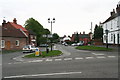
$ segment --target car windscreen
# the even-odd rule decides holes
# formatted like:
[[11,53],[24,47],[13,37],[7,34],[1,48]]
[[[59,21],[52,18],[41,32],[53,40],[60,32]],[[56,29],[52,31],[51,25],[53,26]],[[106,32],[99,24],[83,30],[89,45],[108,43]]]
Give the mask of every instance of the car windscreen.
[[31,48],[35,48],[35,46],[31,46]]
[[29,46],[24,46],[24,48],[29,48]]

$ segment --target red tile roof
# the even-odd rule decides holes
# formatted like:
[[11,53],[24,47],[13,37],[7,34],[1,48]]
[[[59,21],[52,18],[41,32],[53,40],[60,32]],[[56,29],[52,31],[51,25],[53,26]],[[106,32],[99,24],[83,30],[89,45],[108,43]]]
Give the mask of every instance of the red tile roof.
[[12,23],[14,22],[9,22],[11,25],[17,29],[22,29],[25,33],[27,30],[25,28],[18,24]]
[[23,38],[27,38],[27,37],[26,34],[25,36],[23,32],[18,29],[16,29],[13,27],[5,26],[7,27],[0,26],[1,28],[0,29],[2,29],[2,37],[12,37]]

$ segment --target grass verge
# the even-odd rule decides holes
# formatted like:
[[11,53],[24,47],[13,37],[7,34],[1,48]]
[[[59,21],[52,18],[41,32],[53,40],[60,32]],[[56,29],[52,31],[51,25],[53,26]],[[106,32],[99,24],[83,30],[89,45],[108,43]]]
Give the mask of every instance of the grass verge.
[[112,51],[114,49],[102,47],[90,46],[79,46],[77,47],[76,48],[76,49],[83,50],[90,50],[103,51]]
[[27,55],[23,57],[30,58],[43,57],[49,57],[58,56],[62,54],[62,52],[58,50],[52,50],[54,51],[49,51],[49,53],[46,53],[46,51],[43,51],[42,54],[43,55],[35,56],[35,53],[28,55]]

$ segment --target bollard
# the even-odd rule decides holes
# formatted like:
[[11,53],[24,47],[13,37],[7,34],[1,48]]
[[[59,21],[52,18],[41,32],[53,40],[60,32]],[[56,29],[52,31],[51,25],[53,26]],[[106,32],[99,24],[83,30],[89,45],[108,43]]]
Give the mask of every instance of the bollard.
[[47,48],[46,53],[49,53],[49,49],[48,50]]
[[35,56],[39,56],[39,49],[36,49],[35,52]]

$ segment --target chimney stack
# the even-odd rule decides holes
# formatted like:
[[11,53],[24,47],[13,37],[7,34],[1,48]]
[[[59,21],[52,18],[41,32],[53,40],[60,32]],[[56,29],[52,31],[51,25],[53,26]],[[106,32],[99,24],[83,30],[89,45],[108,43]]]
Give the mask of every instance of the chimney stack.
[[110,13],[112,17],[114,14],[115,16],[115,10],[113,9],[114,10]]
[[85,34],[85,31],[83,31],[83,34]]
[[80,33],[81,35],[81,32]]
[[3,19],[2,27],[4,27],[6,23],[6,21],[7,20]]
[[116,12],[119,13],[120,13],[120,4],[118,4],[116,8]]
[[13,20],[13,23],[17,24],[17,21],[15,17]]

